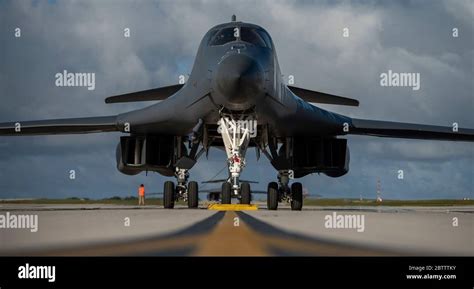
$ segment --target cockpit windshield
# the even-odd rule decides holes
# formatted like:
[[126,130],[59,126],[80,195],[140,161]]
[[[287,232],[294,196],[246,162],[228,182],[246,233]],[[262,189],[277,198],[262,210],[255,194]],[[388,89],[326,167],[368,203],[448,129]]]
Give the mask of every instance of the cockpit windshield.
[[[229,27],[225,28],[211,32],[210,38],[208,45],[213,46],[222,45],[234,41],[242,41],[261,47],[266,47],[271,49],[272,47],[270,38],[266,32],[260,29],[253,28],[249,27]],[[240,29],[237,32],[236,29]]]
[[225,28],[213,33],[210,40],[209,45],[214,46],[218,45],[222,45],[229,42],[237,40],[235,36],[234,35],[234,28],[232,27],[230,28]]
[[270,37],[267,32],[264,32],[266,31],[256,29],[255,31],[263,38],[265,43],[266,43],[266,47],[270,48],[271,50],[272,48],[272,42]]
[[241,40],[255,45],[257,46],[271,48],[271,43],[268,36],[265,32],[257,29],[245,27],[241,27]]

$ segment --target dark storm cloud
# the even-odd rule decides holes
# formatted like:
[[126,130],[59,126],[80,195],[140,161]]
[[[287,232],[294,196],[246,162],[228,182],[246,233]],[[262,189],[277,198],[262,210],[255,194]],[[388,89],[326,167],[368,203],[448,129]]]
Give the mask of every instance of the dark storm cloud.
[[[238,1],[11,1],[0,1],[1,36],[0,105],[0,121],[110,115],[147,105],[143,104],[105,105],[102,99],[111,95],[176,83],[179,75],[189,73],[201,38],[210,27],[229,20],[231,14],[236,14],[239,20],[260,24],[273,36],[283,74],[294,74],[297,86],[357,98],[361,103],[360,108],[322,106],[328,109],[354,117],[435,124],[450,126],[454,121],[465,127],[474,127],[473,111],[473,1],[408,1],[396,2],[358,1],[354,2],[312,1],[245,1]],[[121,175],[115,168],[115,149],[119,134],[102,135],[2,138],[0,142],[0,197],[48,196],[53,197],[80,195],[90,197],[133,194],[138,183],[145,183],[153,190],[160,191],[164,179],[155,174],[132,176]],[[352,169],[348,175],[337,179],[314,175],[303,178],[304,185],[312,193],[328,196],[374,196],[376,179],[381,179],[385,197],[402,198],[461,197],[472,196],[474,173],[472,144],[460,143],[350,137]],[[402,72],[417,72],[421,74],[421,89],[417,92],[407,88],[387,88],[379,86],[379,74],[390,70]],[[93,92],[83,88],[59,88],[54,85],[54,75],[65,69],[72,72],[96,72],[96,88]],[[242,177],[259,180],[258,189],[264,189],[267,182],[275,180],[276,173],[265,158],[256,163],[254,150],[248,150],[249,161]],[[193,179],[204,180],[214,176],[224,165],[224,152],[213,150],[208,161],[203,158],[192,171]],[[75,181],[68,180],[68,171],[77,169],[78,177]],[[19,40],[12,36],[16,27],[22,28],[22,36]],[[131,29],[131,38],[124,38],[122,30],[127,27]],[[350,38],[342,38],[343,27],[350,28]],[[459,37],[454,39],[451,35],[453,27],[459,28]],[[404,169],[405,180],[399,180],[396,173]]]

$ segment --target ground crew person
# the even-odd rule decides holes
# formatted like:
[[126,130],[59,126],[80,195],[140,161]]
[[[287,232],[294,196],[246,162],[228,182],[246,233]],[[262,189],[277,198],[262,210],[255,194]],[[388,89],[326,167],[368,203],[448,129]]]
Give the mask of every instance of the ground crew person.
[[143,184],[142,183],[139,187],[138,191],[139,199],[139,205],[145,205],[145,188]]

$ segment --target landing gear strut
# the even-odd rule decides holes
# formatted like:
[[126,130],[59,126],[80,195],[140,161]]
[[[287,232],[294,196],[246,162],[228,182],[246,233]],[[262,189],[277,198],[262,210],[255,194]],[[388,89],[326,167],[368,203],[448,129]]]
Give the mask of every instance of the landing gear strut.
[[256,125],[251,125],[256,121],[250,119],[242,120],[244,119],[235,120],[232,115],[228,115],[222,114],[219,123],[219,127],[228,159],[227,158],[228,165],[229,177],[227,181],[222,184],[222,204],[231,204],[231,197],[240,198],[241,204],[250,204],[251,200],[251,192],[249,183],[246,182],[240,183],[239,179],[242,171],[245,166],[245,155],[251,136],[251,128],[256,127]]
[[286,201],[289,202],[292,210],[301,210],[303,203],[303,188],[301,183],[297,182],[293,183],[290,189],[289,182],[290,170],[283,170],[278,172],[278,183],[272,182],[268,184],[267,193],[267,208],[270,210],[277,210],[279,201],[280,202]]
[[189,170],[193,167],[197,159],[205,152],[204,148],[198,151],[200,144],[200,138],[202,131],[203,122],[200,118],[199,121],[193,129],[193,133],[188,137],[189,145],[189,153],[184,145],[182,137],[176,137],[176,156],[177,160],[174,174],[176,179],[176,185],[171,181],[164,182],[164,193],[163,200],[165,208],[173,209],[176,201],[182,200],[187,203],[188,208],[198,208],[199,197],[198,196],[198,183],[194,181],[188,182],[189,176]]
[[166,181],[164,185],[164,195],[163,200],[164,204],[164,208],[173,209],[176,201],[180,200],[184,200],[188,204],[188,208],[197,208],[199,199],[198,196],[198,183],[194,181],[191,181],[188,183],[189,174],[187,169],[181,169],[177,167],[175,172],[175,176],[177,180],[176,186],[172,181]]

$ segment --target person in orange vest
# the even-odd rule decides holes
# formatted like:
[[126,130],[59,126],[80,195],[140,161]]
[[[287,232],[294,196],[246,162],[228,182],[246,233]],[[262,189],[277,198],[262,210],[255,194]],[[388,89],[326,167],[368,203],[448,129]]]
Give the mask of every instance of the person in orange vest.
[[139,199],[139,205],[145,205],[145,188],[143,184],[142,183],[139,187],[138,191]]

